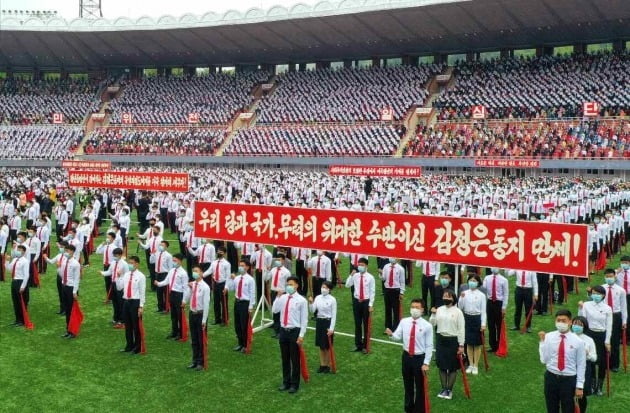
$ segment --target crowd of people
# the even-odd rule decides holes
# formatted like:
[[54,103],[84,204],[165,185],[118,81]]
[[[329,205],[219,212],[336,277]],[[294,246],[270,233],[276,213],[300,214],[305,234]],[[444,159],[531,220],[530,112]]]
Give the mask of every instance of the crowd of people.
[[472,114],[472,106],[485,105],[489,118],[549,118],[578,117],[582,115],[582,106],[584,102],[598,102],[601,108],[601,115],[614,116],[625,114],[630,106],[630,89],[627,74],[630,69],[630,54],[625,51],[605,54],[578,54],[567,56],[543,56],[531,58],[505,58],[486,61],[466,62],[460,63],[455,72],[456,85],[444,92],[436,101],[434,106],[441,110],[440,119],[455,119],[470,118]]
[[100,104],[100,97],[95,94],[104,83],[78,79],[74,80],[70,79],[62,80],[57,79],[23,80],[16,78],[0,79],[0,124],[11,125],[53,124],[53,114],[58,113],[63,114],[63,123],[80,124],[88,113],[97,112]]
[[104,153],[127,154],[172,155],[200,155],[209,156],[213,155],[223,142],[227,133],[224,128],[203,127],[140,127],[136,128],[114,127],[96,128],[85,141],[84,150],[86,154],[100,154]]
[[414,137],[409,140],[404,152],[408,156],[454,157],[513,157],[558,159],[630,158],[630,124],[626,120],[586,121],[515,121],[510,122],[450,123],[437,123],[434,127],[419,126]]
[[391,109],[394,120],[401,120],[412,105],[422,105],[428,94],[426,83],[433,75],[442,72],[443,65],[424,65],[419,67],[399,66],[384,68],[375,67],[362,69],[358,68],[328,69],[313,71],[285,73],[277,77],[278,86],[272,94],[262,99],[258,109],[260,123],[268,123],[349,122],[380,121],[383,109]]
[[135,124],[187,124],[189,113],[198,113],[200,124],[227,124],[237,111],[246,108],[253,100],[252,93],[254,86],[268,79],[270,75],[262,70],[249,73],[238,73],[234,74],[214,73],[203,76],[159,76],[122,80],[121,84],[124,88],[122,95],[110,102],[111,123],[116,124],[123,123],[123,113],[130,113]]
[[30,160],[34,159],[49,160],[61,160],[70,157],[79,146],[83,138],[83,132],[81,127],[77,126],[33,125],[31,126],[0,126],[0,151],[3,159],[17,159]]
[[224,152],[226,156],[263,155],[294,156],[389,156],[395,153],[402,135],[391,125],[355,125],[351,126],[335,125],[295,125],[288,124],[281,126],[259,126],[255,128],[239,130]]

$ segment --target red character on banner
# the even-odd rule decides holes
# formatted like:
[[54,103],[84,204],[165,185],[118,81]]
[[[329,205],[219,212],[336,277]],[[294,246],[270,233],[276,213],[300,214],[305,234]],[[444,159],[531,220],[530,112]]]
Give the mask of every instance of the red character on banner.
[[481,105],[477,105],[472,107],[472,113],[471,115],[472,119],[485,119],[487,114],[485,106]]
[[53,124],[60,124],[64,123],[64,115],[61,113],[53,113],[52,120]]
[[188,118],[188,123],[199,123],[200,119],[200,117],[199,113],[189,113]]
[[595,117],[599,116],[600,111],[600,107],[599,103],[595,102],[584,102],[583,105],[583,115],[586,117]]
[[393,119],[394,114],[393,113],[393,109],[390,107],[386,107],[381,110],[381,121],[392,121]]
[[121,122],[124,124],[132,124],[133,122],[133,118],[131,113],[127,112],[121,114]]

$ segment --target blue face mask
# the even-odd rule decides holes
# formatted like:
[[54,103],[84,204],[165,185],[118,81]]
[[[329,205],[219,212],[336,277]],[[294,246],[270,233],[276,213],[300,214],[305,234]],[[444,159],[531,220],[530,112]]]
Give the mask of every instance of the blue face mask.
[[606,284],[611,286],[612,285],[615,283],[615,278],[607,278],[609,277],[605,278],[605,280]]
[[134,271],[135,269],[133,265],[132,264],[128,264],[128,270],[130,271]]
[[241,266],[239,266],[238,271],[239,274],[244,274],[245,272],[245,267]]
[[597,303],[601,302],[603,298],[603,296],[599,294],[591,294],[591,297],[594,302]]
[[468,285],[470,289],[476,289],[478,286],[478,282],[476,281],[468,281]]
[[449,280],[445,278],[441,278],[440,280],[440,284],[442,287],[446,287],[450,284]]
[[584,329],[583,326],[576,325],[572,325],[572,331],[576,334],[582,334]]
[[630,264],[624,263],[622,263],[621,266],[622,269],[625,270],[630,270]]
[[192,276],[194,280],[200,279],[198,278],[200,277],[198,273],[194,272],[193,272]]
[[365,273],[366,271],[366,267],[364,266],[358,266],[358,272],[361,273]]
[[286,285],[285,288],[285,292],[289,294],[293,294],[295,293],[295,289],[294,287],[290,285]]

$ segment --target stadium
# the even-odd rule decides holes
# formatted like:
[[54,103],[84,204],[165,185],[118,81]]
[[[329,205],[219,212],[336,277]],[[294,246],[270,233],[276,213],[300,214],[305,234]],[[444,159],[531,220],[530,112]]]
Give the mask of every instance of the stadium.
[[[53,11],[1,9],[0,18],[0,344],[3,350],[0,411],[206,410],[222,412],[255,411],[422,412],[550,412],[551,379],[580,381],[580,368],[560,367],[558,348],[549,349],[557,369],[544,354],[557,326],[556,312],[563,309],[587,319],[598,358],[585,360],[587,381],[575,411],[627,411],[628,388],[626,319],[630,308],[630,116],[630,3],[622,0],[344,0],[178,15],[102,16],[100,0],[80,0],[80,18],[64,17]],[[401,333],[419,296],[430,340]],[[601,284],[610,321],[590,316]],[[297,351],[304,357],[297,383],[282,373],[280,356],[296,370]],[[309,322],[292,318],[287,295],[302,303]],[[404,372],[421,351],[429,371]],[[444,311],[459,312],[468,326],[445,321]],[[405,380],[425,392],[405,400]],[[309,311],[334,298],[335,310]],[[283,346],[299,330],[304,343]],[[484,307],[466,307],[478,292]],[[292,276],[298,285],[293,295],[287,287]],[[326,321],[335,337],[326,343]],[[241,280],[253,287],[243,295]],[[406,346],[408,340],[418,340],[415,350]],[[330,280],[330,295],[320,293]],[[446,305],[451,288],[455,304]]]

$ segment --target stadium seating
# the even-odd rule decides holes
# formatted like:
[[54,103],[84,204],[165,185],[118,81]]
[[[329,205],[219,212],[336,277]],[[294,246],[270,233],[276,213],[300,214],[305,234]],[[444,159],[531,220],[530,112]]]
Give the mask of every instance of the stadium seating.
[[391,125],[357,125],[353,126],[333,125],[315,125],[311,126],[286,124],[282,125],[265,127],[261,126],[247,130],[240,130],[223,153],[228,156],[258,155],[301,156],[351,156],[392,155],[397,148],[400,138],[399,132]]
[[49,124],[53,122],[53,113],[62,113],[64,117],[64,123],[80,124],[87,114],[98,111],[100,100],[96,93],[103,83],[69,79],[62,81],[49,79],[36,81],[21,80],[16,78],[0,79],[0,124]]
[[544,56],[531,59],[510,58],[484,62],[462,63],[456,69],[456,86],[441,95],[434,105],[441,110],[440,119],[453,119],[470,118],[472,105],[485,105],[489,118],[553,118],[581,116],[582,103],[594,101],[598,102],[602,108],[602,113],[611,116],[620,114],[630,106],[630,88],[627,74],[630,72],[630,55],[626,52],[619,54],[562,56],[560,57]]
[[6,126],[0,126],[0,154],[2,154],[2,159],[36,159],[57,160],[66,158],[77,148],[83,137],[83,133],[81,127],[75,126],[55,126],[51,125],[27,126]]
[[201,124],[226,124],[237,111],[249,105],[252,99],[251,94],[252,88],[258,83],[264,82],[269,76],[267,72],[257,71],[246,74],[212,74],[205,76],[162,77],[149,77],[125,81],[121,83],[124,87],[123,94],[111,102],[110,107],[112,114],[111,124],[122,123],[122,113],[131,113],[134,123],[141,124],[178,124],[187,123],[189,113],[199,113]]
[[303,122],[347,122],[380,121],[382,109],[392,108],[395,120],[400,120],[413,104],[422,104],[428,95],[425,85],[432,75],[443,70],[441,65],[428,65],[419,67],[401,66],[382,68],[323,70],[285,73],[277,77],[278,86],[274,93],[262,100],[259,107],[259,123]]
[[132,128],[110,127],[96,129],[89,137],[84,148],[85,153],[91,154],[98,153],[136,153],[150,155],[212,155],[224,140],[226,134],[224,129],[207,127],[152,127]]

